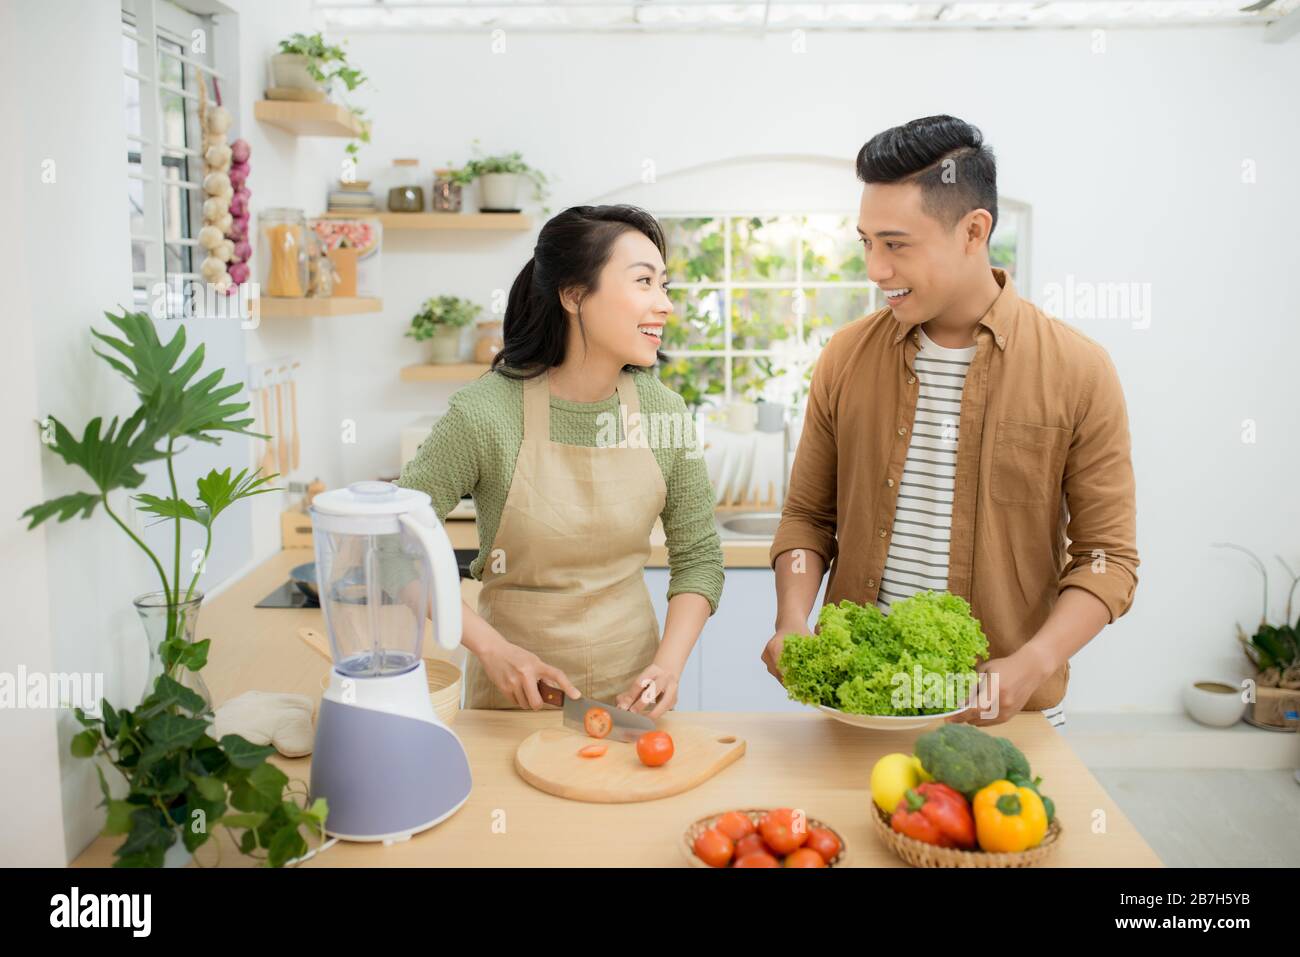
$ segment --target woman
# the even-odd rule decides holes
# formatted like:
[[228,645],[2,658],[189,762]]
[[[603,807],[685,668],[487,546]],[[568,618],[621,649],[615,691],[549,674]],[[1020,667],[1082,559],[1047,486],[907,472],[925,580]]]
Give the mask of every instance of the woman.
[[[402,472],[400,484],[428,492],[440,519],[468,492],[475,501],[481,550],[470,571],[484,582],[476,610],[464,606],[463,642],[470,652],[466,683],[468,708],[542,708],[539,679],[575,698],[585,694],[656,718],[675,705],[681,673],[707,618],[716,610],[723,582],[722,554],[713,516],[713,494],[692,428],[637,428],[644,422],[690,424],[686,405],[654,375],[665,323],[671,314],[663,235],[656,219],[638,208],[620,205],[571,207],[553,218],[541,230],[533,255],[511,287],[504,318],[504,345],[487,374],[452,396],[448,410]],[[643,575],[653,524],[662,518],[670,566],[669,603],[662,641]]]

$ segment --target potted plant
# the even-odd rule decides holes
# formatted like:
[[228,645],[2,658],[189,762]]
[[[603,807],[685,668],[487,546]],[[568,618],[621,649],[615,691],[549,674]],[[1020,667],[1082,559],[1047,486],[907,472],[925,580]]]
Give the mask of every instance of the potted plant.
[[[312,34],[295,33],[279,42],[279,53],[272,55],[270,67],[273,89],[299,91],[306,98],[326,98],[334,93],[336,84],[341,84],[350,94],[367,82],[368,78],[363,72],[348,63],[346,53],[342,46],[327,43],[320,32]],[[368,143],[370,139],[370,123],[363,109],[353,106],[340,96],[340,101],[353,115],[361,132],[344,149],[354,162],[359,151],[359,143]]]
[[453,296],[438,296],[426,299],[419,310],[413,317],[405,334],[418,342],[427,341],[431,343],[430,361],[435,364],[453,364],[460,361],[462,330],[473,322],[482,311],[481,307],[469,301]]
[[[541,203],[548,195],[548,180],[544,173],[530,166],[523,160],[520,151],[510,153],[476,157],[467,162],[460,174],[463,182],[478,180],[480,187],[480,209],[484,211],[517,211],[519,186],[522,179],[526,178],[532,182],[534,187],[533,198]],[[479,142],[474,141],[475,153],[480,152]]]
[[[211,724],[212,699],[198,673],[206,664],[211,640],[195,641],[195,624],[203,596],[196,586],[211,549],[216,518],[237,501],[273,490],[267,483],[276,476],[213,470],[198,480],[195,501],[180,497],[173,461],[190,441],[218,444],[225,433],[260,437],[247,428],[254,420],[240,417],[249,403],[230,401],[244,385],[223,382],[223,369],[196,379],[205,359],[202,344],[185,357],[184,325],[164,345],[148,313],[125,313],[106,316],[122,337],[91,331],[110,352],[93,351],[133,386],[140,406],[120,424],[116,417],[105,427],[101,416],[90,420],[79,439],[56,417],[48,415],[41,436],[52,452],[84,472],[95,488],[50,499],[23,512],[31,530],[48,520],[89,519],[98,506],[149,559],[163,588],[135,599],[148,642],[149,666],[145,697],[134,710],[120,710],[103,700],[95,717],[77,708],[74,714],[85,729],[71,741],[74,756],[102,755],[123,774],[129,792],[124,799],[114,798],[98,766],[108,819],[104,833],[128,835],[117,851],[118,866],[152,866],[182,862],[220,825],[242,830],[238,845],[246,851],[267,850],[270,863],[284,863],[307,849],[298,827],[319,831],[325,807],[281,806],[287,778],[264,762],[272,749],[257,748],[235,734],[215,741],[206,733]],[[174,523],[170,576],[161,559],[114,511],[109,497],[118,491],[139,489],[145,481],[143,465],[165,461],[169,495],[135,494],[140,511]],[[202,557],[182,593],[181,522],[197,523],[206,534]]]
[[1254,671],[1254,693],[1247,712],[1247,720],[1256,725],[1272,729],[1295,731],[1300,727],[1300,618],[1292,625],[1293,601],[1300,578],[1280,556],[1276,558],[1291,579],[1287,599],[1284,620],[1276,626],[1268,622],[1268,575],[1264,564],[1255,554],[1240,546],[1227,542],[1213,543],[1214,547],[1232,548],[1249,556],[1263,579],[1263,604],[1260,622],[1253,635],[1249,636],[1237,625],[1237,639]]

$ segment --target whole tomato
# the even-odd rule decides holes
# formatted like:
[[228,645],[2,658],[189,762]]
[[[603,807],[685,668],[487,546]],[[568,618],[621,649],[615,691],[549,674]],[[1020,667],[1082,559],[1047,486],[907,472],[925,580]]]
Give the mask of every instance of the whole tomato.
[[693,850],[698,857],[710,866],[719,868],[724,867],[731,861],[734,850],[734,844],[730,838],[712,827],[701,832],[694,841]]
[[656,767],[663,765],[673,756],[674,746],[671,738],[665,731],[652,731],[640,736],[637,740],[636,746],[638,757],[645,766]]

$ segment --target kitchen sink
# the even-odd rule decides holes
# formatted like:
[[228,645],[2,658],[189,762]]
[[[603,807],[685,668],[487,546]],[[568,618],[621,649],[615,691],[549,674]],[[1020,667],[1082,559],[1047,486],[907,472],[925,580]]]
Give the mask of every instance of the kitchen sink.
[[722,537],[745,538],[761,538],[770,539],[775,535],[781,516],[779,512],[753,512],[734,514],[717,520]]

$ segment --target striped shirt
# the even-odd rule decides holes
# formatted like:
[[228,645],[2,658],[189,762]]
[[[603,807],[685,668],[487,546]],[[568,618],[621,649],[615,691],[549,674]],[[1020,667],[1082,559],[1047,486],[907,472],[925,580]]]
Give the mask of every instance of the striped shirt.
[[891,603],[925,590],[947,591],[951,518],[956,468],[962,393],[967,371],[976,351],[976,346],[956,349],[939,346],[918,326],[921,347],[913,361],[919,387],[914,423],[899,488],[893,531],[883,571],[877,604],[887,614]]
[[[939,346],[918,326],[921,346],[913,362],[920,387],[909,447],[899,489],[893,531],[883,571],[877,604],[887,614],[892,603],[924,590],[947,591],[949,550],[962,394],[967,371],[976,351],[976,346],[955,349]],[[1042,712],[1055,729],[1065,726],[1064,708],[1059,704]]]

